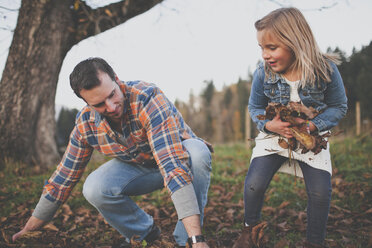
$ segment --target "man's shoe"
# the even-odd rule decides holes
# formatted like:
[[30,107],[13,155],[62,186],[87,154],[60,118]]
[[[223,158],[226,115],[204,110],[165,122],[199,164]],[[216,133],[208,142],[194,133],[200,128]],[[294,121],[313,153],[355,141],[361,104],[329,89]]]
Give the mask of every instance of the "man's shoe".
[[[160,237],[161,231],[154,223],[149,233],[145,236],[144,240],[149,244],[150,244],[156,240]],[[120,246],[120,248],[128,248],[132,247],[132,244],[125,241]],[[142,241],[137,241],[140,242]]]
[[154,223],[150,231],[146,236],[144,239],[145,239],[147,243],[151,243],[158,239],[160,237],[161,231]]
[[252,226],[244,226],[243,230],[241,234],[237,240],[235,242],[233,248],[255,248],[264,247],[264,246],[266,242],[264,235],[264,229],[268,226],[267,222],[263,222]]

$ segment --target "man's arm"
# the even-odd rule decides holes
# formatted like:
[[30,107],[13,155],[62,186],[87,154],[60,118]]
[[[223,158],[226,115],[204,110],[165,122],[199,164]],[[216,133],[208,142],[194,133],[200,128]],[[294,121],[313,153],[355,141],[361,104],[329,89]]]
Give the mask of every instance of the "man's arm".
[[[200,235],[202,234],[200,222],[200,215],[193,215],[182,219],[182,220],[189,237],[194,236]],[[201,243],[196,243],[191,246],[194,248],[207,248],[209,247],[206,242],[199,242]]]
[[[14,241],[26,233],[40,228],[52,219],[55,213],[61,204],[66,201],[72,189],[79,180],[90,158],[93,149],[85,145],[79,138],[79,133],[75,128],[71,137],[67,148],[61,162],[44,187],[43,193],[31,217],[21,231],[13,235],[13,241]],[[74,155],[79,154],[79,157]]]
[[[145,129],[147,133],[147,137],[153,153],[154,157],[158,164],[164,178],[166,186],[171,194],[172,200],[174,204],[179,218],[183,223],[189,237],[194,236],[201,235],[200,212],[194,188],[192,184],[193,176],[189,167],[189,155],[182,144],[181,131],[184,127],[182,116],[179,116],[175,108],[159,89],[154,88],[151,95],[144,101],[139,114],[139,119],[142,125]],[[193,247],[208,247],[206,242],[193,244]]]

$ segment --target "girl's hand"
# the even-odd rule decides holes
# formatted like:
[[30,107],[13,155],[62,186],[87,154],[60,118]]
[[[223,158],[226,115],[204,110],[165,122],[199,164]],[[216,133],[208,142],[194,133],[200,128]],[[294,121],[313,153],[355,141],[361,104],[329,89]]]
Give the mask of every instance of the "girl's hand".
[[[313,123],[312,121],[308,121],[308,126],[310,132],[313,132],[317,130],[317,128]],[[307,121],[301,118],[295,118],[296,125],[297,124],[299,124],[306,123]]]
[[293,137],[289,129],[289,127],[292,125],[288,122],[284,122],[281,120],[279,115],[276,115],[273,119],[265,124],[265,128],[269,131],[276,133],[282,136],[287,138],[291,138]]

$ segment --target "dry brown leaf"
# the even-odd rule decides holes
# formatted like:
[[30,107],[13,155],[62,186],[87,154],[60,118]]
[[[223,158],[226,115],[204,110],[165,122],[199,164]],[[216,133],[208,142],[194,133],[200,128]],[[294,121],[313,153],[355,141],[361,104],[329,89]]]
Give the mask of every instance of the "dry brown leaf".
[[263,235],[263,229],[265,229],[267,225],[267,222],[265,221],[263,222],[262,222],[253,227],[252,226],[251,235],[252,241],[257,247],[258,245],[260,233],[262,230],[261,239]]
[[265,243],[267,243],[268,240],[265,238],[265,234],[264,231],[268,224],[267,222],[263,222],[263,224],[259,232],[258,236],[257,245],[258,247],[262,247]]
[[363,177],[367,179],[372,178],[372,174],[370,173],[363,173]]
[[2,235],[4,240],[5,240],[6,243],[10,243],[10,242],[6,234],[5,234],[4,230],[1,230]]
[[[362,213],[364,214],[371,214],[372,212],[372,208],[371,208],[366,211]],[[372,233],[371,232],[371,234],[372,234]]]
[[51,223],[49,223],[43,227],[43,229],[53,231],[57,231],[58,233],[59,230],[56,226]]
[[265,212],[273,213],[277,210],[273,207],[269,206],[264,206],[262,209],[263,212]]
[[214,216],[213,215],[210,219],[209,217],[209,221],[213,222],[222,223],[222,222],[218,217]]
[[212,185],[211,188],[213,191],[214,192],[216,193],[218,190],[220,193],[224,193],[225,192],[225,188],[219,185]]
[[42,231],[31,231],[29,232],[28,232],[22,235],[21,238],[26,238],[24,239],[33,238],[37,238],[41,237],[42,233]]
[[90,212],[90,210],[86,208],[80,207],[82,208],[78,208],[76,211],[76,214],[79,215],[84,215],[89,216]]
[[289,205],[291,203],[289,201],[286,201],[282,202],[278,208],[278,209],[282,209]]
[[343,181],[343,179],[339,177],[335,178],[333,180],[336,186],[340,185]]
[[72,215],[73,213],[71,210],[70,206],[66,204],[63,204],[62,206],[62,210],[64,214]]
[[0,223],[5,222],[7,219],[7,217],[1,217],[0,219]]
[[275,244],[274,248],[284,248],[289,246],[289,241],[284,238],[283,237],[280,241]]
[[287,232],[289,229],[290,228],[286,227],[287,223],[287,221],[284,221],[284,222],[277,224],[277,227],[282,231]]
[[235,210],[231,208],[226,211],[226,215],[227,219],[232,220],[233,220],[234,215],[235,211]]

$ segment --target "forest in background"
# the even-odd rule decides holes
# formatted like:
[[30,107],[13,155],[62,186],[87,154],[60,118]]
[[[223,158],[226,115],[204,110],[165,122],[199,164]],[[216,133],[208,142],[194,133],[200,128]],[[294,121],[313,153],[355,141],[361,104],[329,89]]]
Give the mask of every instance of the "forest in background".
[[[175,104],[182,114],[185,120],[197,135],[211,142],[220,144],[224,143],[239,142],[245,141],[246,137],[246,129],[247,123],[246,112],[252,80],[251,73],[247,79],[240,79],[236,82],[229,85],[224,86],[222,90],[217,90],[214,85],[213,81],[204,81],[205,86],[199,95],[194,95],[191,91],[188,102],[176,100]],[[372,72],[371,68],[372,60],[372,40],[369,45],[364,47],[359,51],[354,50],[348,58],[344,52],[337,48],[333,50],[329,49],[327,52],[336,53],[340,55],[341,63],[338,67],[343,79],[348,99],[348,111],[347,115],[339,124],[335,129],[342,132],[347,135],[355,133],[355,110],[356,102],[359,101],[361,107],[362,131],[367,132],[371,129],[372,111],[369,105],[369,100],[372,96]],[[57,119],[57,139],[59,146],[63,146],[67,145],[69,135],[74,125],[74,121],[77,110],[73,109],[62,108]],[[255,137],[257,130],[253,124],[250,137]]]

